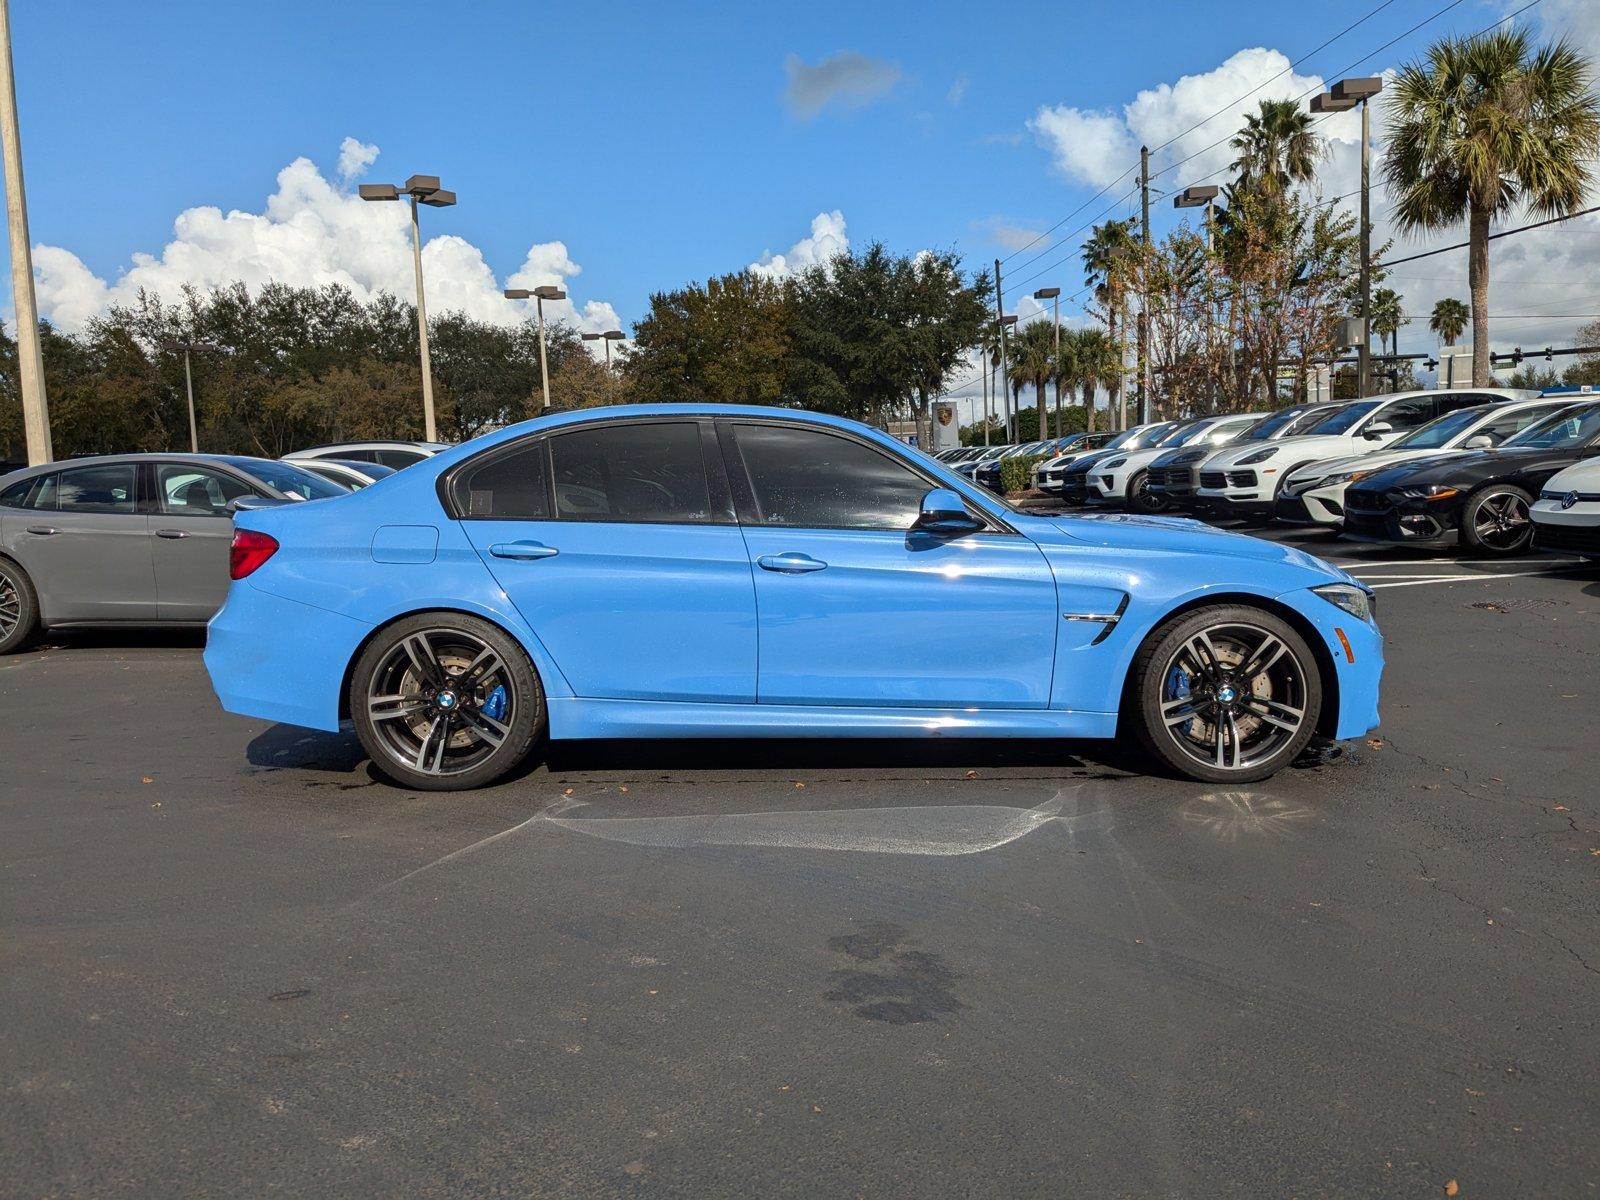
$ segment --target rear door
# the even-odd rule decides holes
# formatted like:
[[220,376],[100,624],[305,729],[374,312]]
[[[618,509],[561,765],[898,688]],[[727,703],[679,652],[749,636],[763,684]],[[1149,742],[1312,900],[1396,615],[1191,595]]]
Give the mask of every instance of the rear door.
[[760,634],[760,703],[833,706],[1048,708],[1054,663],[1056,600],[1055,580],[1041,551],[1030,541],[993,523],[988,531],[947,538],[912,531],[925,492],[940,485],[903,458],[845,433],[788,422],[722,421],[724,451],[754,571]]
[[233,529],[227,503],[259,492],[229,472],[189,463],[154,463],[154,511],[151,522],[159,620],[197,622],[209,620],[223,603],[229,584],[229,550]]
[[46,622],[86,621],[91,622],[146,621],[156,620],[157,610],[149,518],[140,502],[138,462],[92,464],[69,468],[47,478],[34,494],[32,511],[13,513],[11,519],[19,528],[10,541],[16,556],[35,584]]
[[517,443],[464,465],[452,478],[454,501],[469,539],[579,697],[715,703],[753,703],[756,684],[756,620],[751,570],[709,421],[670,419],[609,419]]

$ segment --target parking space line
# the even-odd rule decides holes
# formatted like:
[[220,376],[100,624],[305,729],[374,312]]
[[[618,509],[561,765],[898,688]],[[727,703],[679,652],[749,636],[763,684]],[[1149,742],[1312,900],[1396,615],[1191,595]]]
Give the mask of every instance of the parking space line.
[[1428,584],[1448,583],[1468,581],[1480,581],[1541,576],[1548,576],[1546,571],[1530,571],[1506,573],[1480,573],[1457,575],[1413,578],[1395,582],[1381,582],[1370,584],[1374,589],[1406,587]]

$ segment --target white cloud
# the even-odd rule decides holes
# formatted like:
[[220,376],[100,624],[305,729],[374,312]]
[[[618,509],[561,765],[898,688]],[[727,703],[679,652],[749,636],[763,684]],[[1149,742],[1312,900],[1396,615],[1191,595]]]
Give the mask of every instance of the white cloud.
[[[407,206],[362,202],[349,187],[352,178],[377,158],[377,148],[347,137],[339,154],[340,185],[330,182],[308,158],[298,158],[278,172],[277,187],[260,213],[198,206],[177,215],[173,237],[158,254],[134,253],[131,266],[111,282],[98,277],[70,250],[45,244],[34,247],[40,313],[61,329],[72,333],[113,304],[131,302],[142,288],[176,303],[185,284],[205,292],[240,280],[254,290],[271,281],[302,287],[339,283],[363,301],[384,290],[409,300],[415,294]],[[510,325],[529,312],[528,303],[508,301],[480,249],[457,235],[439,232],[424,242],[423,257],[429,312],[459,311],[485,321]],[[562,242],[536,243],[504,286],[563,285],[582,271]],[[546,305],[546,314],[589,331],[619,327],[618,315],[610,304],[590,299],[579,309],[569,300]],[[424,233],[449,223],[449,211],[424,213]]]
[[844,51],[825,58],[814,66],[806,63],[795,54],[790,54],[784,62],[787,81],[785,95],[791,112],[808,121],[830,104],[843,108],[860,107],[886,95],[901,77],[900,69],[888,61],[872,58],[853,51]]
[[1015,251],[1025,249],[1041,240],[1043,235],[1040,231],[1014,223],[1005,217],[993,216],[981,222],[974,222],[974,227],[981,229],[995,242],[1008,250]]
[[801,272],[812,266],[826,261],[849,248],[845,219],[840,209],[817,214],[812,220],[810,235],[799,240],[786,253],[774,254],[769,251],[748,268],[752,273],[776,279]]
[[354,137],[346,136],[341,143],[338,164],[338,172],[341,181],[347,184],[362,174],[378,158],[379,148],[374,144],[363,143]]

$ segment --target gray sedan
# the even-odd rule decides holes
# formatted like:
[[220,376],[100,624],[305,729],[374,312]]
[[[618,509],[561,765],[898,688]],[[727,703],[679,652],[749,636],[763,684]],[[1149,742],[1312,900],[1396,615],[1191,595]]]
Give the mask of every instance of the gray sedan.
[[23,647],[45,628],[99,625],[193,625],[206,623],[220,605],[228,588],[232,502],[248,498],[282,502],[332,498],[349,490],[289,463],[247,457],[172,453],[97,457],[62,461],[0,477],[0,655]]

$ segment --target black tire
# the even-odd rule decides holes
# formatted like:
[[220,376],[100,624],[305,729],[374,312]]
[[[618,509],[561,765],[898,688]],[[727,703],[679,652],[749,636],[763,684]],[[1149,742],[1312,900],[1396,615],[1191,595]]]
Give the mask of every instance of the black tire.
[[1315,733],[1322,703],[1322,683],[1316,660],[1304,639],[1286,622],[1268,611],[1244,605],[1224,604],[1195,610],[1167,621],[1146,640],[1132,663],[1128,709],[1142,744],[1162,764],[1187,778],[1210,783],[1248,783],[1268,778],[1297,757]]
[[1149,493],[1147,471],[1140,470],[1130,479],[1127,490],[1127,506],[1130,511],[1143,515],[1154,515],[1163,511],[1169,506],[1165,496],[1155,496]]
[[538,673],[518,642],[496,626],[475,617],[452,612],[414,614],[383,629],[364,649],[350,675],[349,709],[359,739],[378,771],[401,786],[430,791],[467,790],[495,782],[523,762],[546,730],[546,703]]
[[0,655],[14,653],[27,648],[36,641],[40,633],[40,612],[37,594],[26,572],[17,563],[0,557]]
[[1507,484],[1490,484],[1471,494],[1463,504],[1461,512],[1461,540],[1463,547],[1484,556],[1507,556],[1523,552],[1531,545],[1534,529],[1530,511],[1535,498],[1522,488]]

